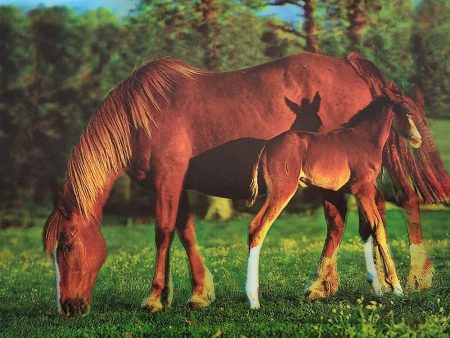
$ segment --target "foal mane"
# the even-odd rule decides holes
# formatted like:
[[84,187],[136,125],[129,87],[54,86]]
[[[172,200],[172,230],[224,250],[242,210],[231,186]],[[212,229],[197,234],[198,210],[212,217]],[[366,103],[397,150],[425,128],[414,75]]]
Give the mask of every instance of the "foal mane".
[[355,127],[359,125],[364,122],[376,121],[381,118],[388,106],[392,101],[388,97],[384,96],[378,96],[370,102],[371,103],[351,117],[350,120],[340,126],[339,130],[351,128]]
[[169,101],[168,95],[175,90],[175,85],[180,78],[192,78],[196,73],[201,75],[202,71],[175,59],[164,58],[147,63],[135,71],[127,78],[114,87],[108,94],[88,123],[78,142],[74,147],[70,156],[64,186],[64,194],[74,195],[78,207],[82,216],[89,220],[93,215],[93,209],[96,198],[103,188],[111,175],[116,174],[128,164],[132,154],[132,147],[130,138],[131,128],[143,130],[147,135],[151,135],[152,128],[155,123],[153,117],[156,112],[161,110],[163,104]]

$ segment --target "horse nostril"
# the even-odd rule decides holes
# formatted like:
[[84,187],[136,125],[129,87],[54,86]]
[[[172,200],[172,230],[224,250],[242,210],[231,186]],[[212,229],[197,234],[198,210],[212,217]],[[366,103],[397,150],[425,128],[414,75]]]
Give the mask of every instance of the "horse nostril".
[[85,300],[80,298],[76,298],[78,299],[67,299],[62,305],[62,310],[64,315],[69,316],[73,316],[77,314],[86,314],[89,310],[89,304],[87,304]]

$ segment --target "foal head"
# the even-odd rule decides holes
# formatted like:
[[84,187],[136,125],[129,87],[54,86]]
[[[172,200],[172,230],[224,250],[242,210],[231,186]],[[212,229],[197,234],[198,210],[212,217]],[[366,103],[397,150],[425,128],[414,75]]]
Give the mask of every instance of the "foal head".
[[85,314],[89,312],[93,289],[98,272],[106,257],[107,250],[105,241],[100,231],[100,224],[95,220],[88,220],[80,214],[73,201],[62,194],[58,194],[55,201],[55,207],[44,228],[43,238],[45,250],[52,256],[54,262],[56,275],[57,305],[60,314],[70,316],[77,314]]
[[409,98],[403,94],[394,82],[391,82],[388,87],[383,90],[385,96],[389,98],[392,104],[391,109],[394,113],[393,128],[400,136],[404,137],[413,148],[419,148],[422,143],[422,139],[412,118],[414,109],[417,109],[416,104]]

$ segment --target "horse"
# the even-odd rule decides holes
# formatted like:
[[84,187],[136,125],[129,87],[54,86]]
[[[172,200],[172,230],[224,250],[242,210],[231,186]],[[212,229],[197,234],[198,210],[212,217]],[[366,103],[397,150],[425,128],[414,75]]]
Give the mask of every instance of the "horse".
[[[324,189],[347,192],[353,194],[370,227],[369,232],[373,236],[383,262],[387,282],[396,294],[402,294],[403,290],[398,279],[393,261],[387,246],[384,217],[377,206],[376,197],[379,193],[375,183],[382,166],[382,153],[390,133],[391,127],[414,148],[419,148],[423,141],[412,119],[410,109],[403,97],[386,88],[384,91],[385,95],[375,99],[365,108],[355,115],[339,129],[323,134],[290,130],[264,143],[254,167],[251,184],[252,195],[249,205],[253,204],[259,192],[262,176],[264,185],[263,191],[268,193],[264,203],[251,222],[249,229],[249,252],[246,291],[252,310],[260,307],[258,292],[259,286],[258,270],[260,250],[270,227],[293,196],[299,187],[315,186]],[[373,261],[369,267],[377,294],[382,293]]]
[[[45,225],[43,235],[44,249],[54,260],[57,284],[57,304],[60,312],[67,315],[88,311],[97,274],[106,256],[106,245],[101,232],[102,209],[118,176],[125,172],[135,181],[155,191],[155,225],[157,253],[151,289],[143,304],[144,309],[154,312],[170,307],[172,290],[169,262],[169,248],[176,228],[188,255],[192,282],[191,307],[207,307],[214,299],[214,288],[211,275],[201,257],[196,238],[194,221],[190,214],[184,183],[190,160],[198,155],[227,142],[244,137],[269,139],[289,129],[295,118],[287,102],[311,101],[314,94],[320,91],[322,99],[318,114],[323,122],[319,132],[327,132],[338,127],[371,101],[375,90],[386,83],[380,71],[366,59],[357,55],[340,58],[308,53],[302,53],[249,68],[225,73],[208,73],[175,59],[165,58],[150,62],[139,68],[110,91],[88,123],[68,160],[67,173],[61,191],[56,195],[54,208]],[[419,162],[398,139],[394,131],[388,142],[385,163],[402,198],[407,201],[408,229],[411,245],[421,249],[414,251],[421,260],[413,262],[412,277],[419,286],[428,286],[432,267],[423,249],[418,211],[418,197],[414,187],[426,201],[448,200],[449,182],[431,137],[425,137]],[[331,271],[331,275],[318,274],[315,283],[319,285],[328,284],[329,279],[338,280],[336,261],[330,261],[341,239],[339,232],[330,232],[329,228],[319,270]],[[343,227],[346,209],[342,194],[328,191],[323,194],[327,222],[335,228]],[[409,99],[414,120],[422,135],[430,135],[419,106]],[[335,291],[318,287],[310,291],[310,298],[329,296]],[[408,165],[395,165],[407,161]],[[439,180],[433,178],[442,173]],[[421,164],[425,160],[432,164]]]

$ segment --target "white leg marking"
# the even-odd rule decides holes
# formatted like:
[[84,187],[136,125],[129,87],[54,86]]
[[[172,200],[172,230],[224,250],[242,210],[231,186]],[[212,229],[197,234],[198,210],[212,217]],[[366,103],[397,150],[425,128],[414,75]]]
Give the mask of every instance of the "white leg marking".
[[374,289],[375,293],[379,296],[383,294],[381,285],[380,284],[378,276],[375,265],[373,251],[373,243],[371,235],[365,243],[364,242],[364,247],[365,259],[367,271],[367,279]]
[[261,246],[262,245],[258,245],[250,249],[248,261],[247,277],[246,284],[245,288],[248,299],[250,303],[250,309],[256,309],[260,308],[259,297],[258,298],[259,288],[259,257]]
[[58,265],[57,260],[57,255],[56,250],[55,248],[53,255],[53,259],[55,268],[56,280],[56,303],[58,311],[59,312],[63,311],[62,310],[61,308],[60,297],[60,274]]

